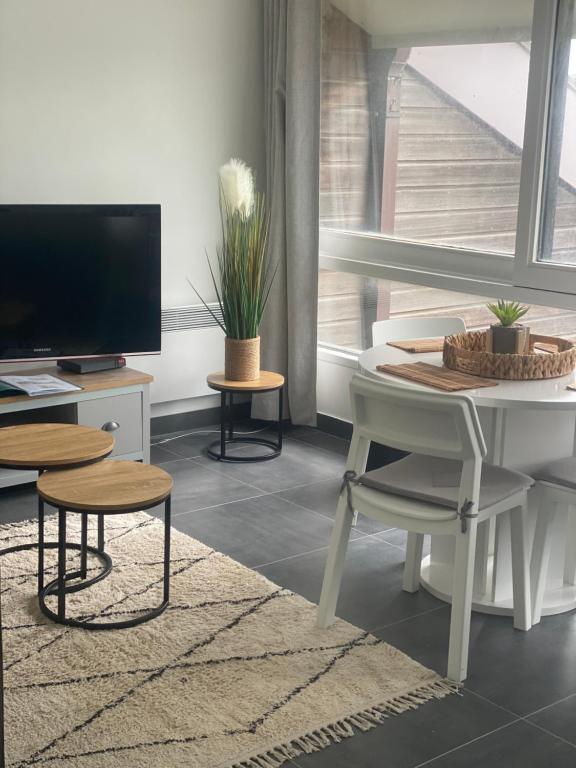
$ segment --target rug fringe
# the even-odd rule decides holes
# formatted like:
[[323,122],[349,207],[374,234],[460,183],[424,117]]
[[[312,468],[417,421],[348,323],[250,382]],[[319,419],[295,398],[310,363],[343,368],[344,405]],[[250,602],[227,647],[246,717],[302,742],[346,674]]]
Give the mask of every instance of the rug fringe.
[[279,768],[287,761],[303,754],[311,754],[354,735],[356,729],[365,732],[375,727],[391,716],[398,715],[414,709],[433,699],[441,699],[448,695],[460,692],[461,686],[445,679],[440,679],[381,704],[366,709],[330,724],[249,759],[231,764],[229,768]]

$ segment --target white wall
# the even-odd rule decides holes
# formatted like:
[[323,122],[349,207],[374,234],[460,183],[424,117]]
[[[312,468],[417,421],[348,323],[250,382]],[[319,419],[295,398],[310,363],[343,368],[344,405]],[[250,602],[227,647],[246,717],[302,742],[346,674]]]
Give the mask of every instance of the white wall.
[[353,355],[340,351],[329,351],[319,348],[317,359],[317,409],[319,413],[341,420],[351,422],[351,413],[349,387],[353,374],[358,368],[357,360]]
[[[213,298],[204,249],[213,252],[218,239],[217,170],[231,155],[243,157],[263,180],[262,27],[261,0],[0,0],[0,203],[158,203],[162,205],[163,306],[197,303],[185,279],[188,275],[209,299]],[[183,397],[192,365],[196,381],[205,374],[202,337],[180,336],[184,357],[180,359],[174,333],[167,354],[152,363],[138,357],[134,367],[153,370],[158,379],[152,399],[168,401]]]

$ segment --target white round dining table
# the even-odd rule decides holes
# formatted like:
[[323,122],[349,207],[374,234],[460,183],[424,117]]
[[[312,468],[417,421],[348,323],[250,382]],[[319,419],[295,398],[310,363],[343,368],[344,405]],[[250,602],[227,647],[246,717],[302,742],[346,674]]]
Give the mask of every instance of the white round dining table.
[[[488,450],[486,462],[531,473],[555,459],[575,455],[576,391],[566,388],[570,384],[576,385],[576,373],[561,378],[533,381],[514,381],[494,380],[497,386],[459,391],[472,398],[477,407]],[[505,615],[512,614],[511,552],[509,520],[507,514],[479,525],[477,545],[473,601],[473,609],[481,612]],[[543,604],[543,616],[576,609],[576,530],[575,515],[556,515],[551,563]],[[378,365],[423,362],[442,366],[442,352],[412,353],[384,344],[367,349],[359,358],[359,368],[363,374],[379,380],[391,381],[398,385],[429,390],[429,387],[376,370]],[[430,554],[422,561],[422,584],[428,591],[447,602],[451,600],[453,562],[453,538],[436,536],[431,539]],[[529,507],[530,541],[532,536],[538,510],[535,492],[531,490]],[[442,393],[449,398],[453,393]]]

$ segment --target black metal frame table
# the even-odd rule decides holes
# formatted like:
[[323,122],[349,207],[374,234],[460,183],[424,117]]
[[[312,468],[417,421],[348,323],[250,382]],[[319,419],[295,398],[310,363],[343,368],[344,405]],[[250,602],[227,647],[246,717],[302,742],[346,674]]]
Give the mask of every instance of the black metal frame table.
[[[101,461],[111,454],[114,448],[114,438],[108,431],[74,424],[58,424],[40,423],[0,428],[0,468],[15,469],[26,471],[37,471],[40,477],[45,471],[59,471],[88,466]],[[43,542],[44,503],[38,496],[38,520],[42,522],[42,548],[40,539],[36,542],[9,546],[0,550],[0,556],[22,551],[58,549],[58,542]],[[95,583],[108,575],[112,566],[110,556],[87,544],[86,549],[100,559],[103,567],[101,572],[90,579],[90,583]],[[50,440],[50,444],[44,449],[35,445],[33,454],[28,454],[25,440],[20,443],[20,436],[29,437],[34,444],[36,435]],[[75,434],[98,439],[99,446],[95,442],[94,447],[77,449],[74,443]],[[56,441],[64,437],[70,448],[69,452],[54,454],[54,444],[52,438]],[[19,445],[4,447],[1,440],[4,435],[18,438]],[[81,545],[69,541],[67,549],[80,550]],[[80,571],[68,573],[67,580],[79,578]],[[38,591],[42,588],[42,569],[38,571]],[[71,585],[65,588],[68,592],[77,591],[77,585]],[[83,530],[82,537],[86,535]]]
[[[171,492],[172,482],[170,476],[160,468],[135,462],[107,462],[107,464],[129,465],[141,468],[135,471],[147,470],[169,479],[169,490],[144,502],[141,498],[123,508],[97,509],[84,507],[80,501],[72,508],[67,504],[61,503],[48,493],[44,493],[41,482],[38,488],[39,502],[50,504],[58,510],[58,540],[55,545],[58,549],[58,576],[44,586],[44,549],[55,544],[44,544],[44,516],[39,514],[39,531],[38,568],[39,572],[38,591],[39,606],[44,615],[59,624],[91,630],[106,630],[130,628],[151,620],[160,615],[169,604],[170,564]],[[105,542],[104,519],[106,515],[117,515],[147,510],[160,504],[164,503],[163,596],[159,605],[144,612],[139,616],[124,621],[110,622],[92,621],[93,615],[83,620],[66,616],[66,594],[86,589],[109,575],[113,566],[111,556],[104,551]],[[66,541],[67,513],[77,513],[81,515],[81,541],[78,545]],[[87,552],[92,552],[110,564],[107,568],[94,577],[87,579]],[[71,547],[80,550],[80,571],[66,572],[66,551]],[[89,514],[98,515],[97,548],[88,545],[87,524]],[[61,474],[69,483],[79,478],[79,470],[72,470]],[[46,604],[47,596],[57,596],[57,611],[53,611]],[[72,585],[66,585],[66,581],[78,578],[82,580]]]
[[[220,392],[221,403],[220,408],[220,439],[212,443],[207,450],[207,455],[214,460],[232,463],[249,463],[270,460],[279,456],[282,452],[283,436],[282,426],[284,377],[280,374],[261,370],[259,379],[243,382],[226,379],[223,373],[210,374],[207,378],[207,383],[210,388]],[[233,407],[233,394],[252,394],[278,391],[278,406],[277,441],[234,434]],[[260,445],[270,450],[266,453],[248,456],[227,453],[226,447],[234,444],[245,444]]]

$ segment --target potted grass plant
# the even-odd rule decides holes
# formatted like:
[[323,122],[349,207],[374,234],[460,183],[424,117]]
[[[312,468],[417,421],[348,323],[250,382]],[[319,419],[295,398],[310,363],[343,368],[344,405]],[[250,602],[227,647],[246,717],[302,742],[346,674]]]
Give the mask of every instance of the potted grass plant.
[[222,243],[217,252],[217,270],[213,268],[209,256],[208,263],[220,311],[219,317],[204,300],[190,281],[192,288],[225,334],[225,375],[227,379],[237,381],[250,381],[258,378],[260,370],[260,325],[275,274],[271,264],[268,248],[269,216],[264,195],[255,190],[254,175],[251,169],[240,160],[232,159],[219,169],[220,209],[222,232]]
[[488,351],[503,354],[527,354],[529,347],[530,328],[517,322],[529,311],[529,307],[521,305],[517,302],[500,300],[496,303],[491,303],[486,306],[494,315],[500,323],[490,325],[488,336]]

